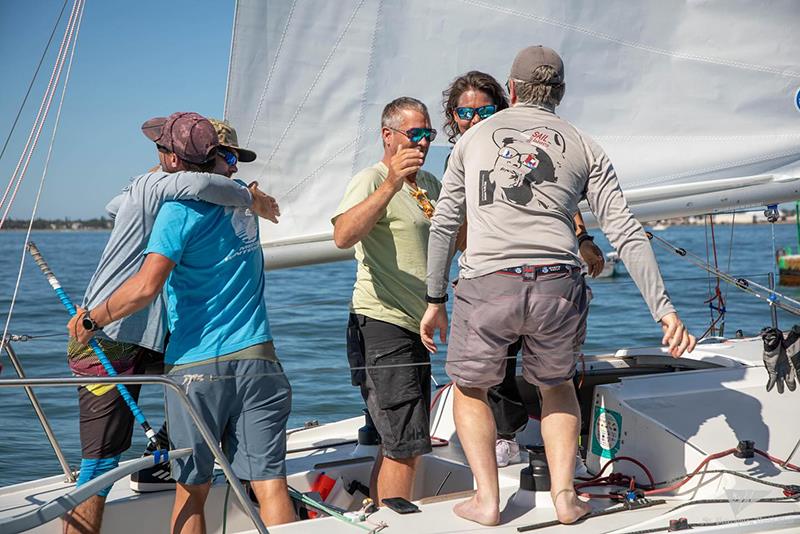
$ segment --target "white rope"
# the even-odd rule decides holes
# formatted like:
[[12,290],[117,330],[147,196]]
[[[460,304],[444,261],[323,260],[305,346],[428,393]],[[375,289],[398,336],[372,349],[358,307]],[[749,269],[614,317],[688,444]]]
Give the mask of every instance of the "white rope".
[[75,0],[58,55],[36,119],[30,133],[27,141],[14,172],[0,202],[0,209],[5,204],[9,192],[16,179],[16,185],[10,198],[3,215],[0,219],[0,230],[6,220],[17,194],[31,160],[48,115],[52,100],[59,82],[68,50],[70,45],[77,20],[78,7],[82,4],[82,0]]
[[[30,238],[33,224],[38,208],[43,190],[44,183],[46,178],[59,125],[64,101],[70,77],[81,24],[85,0],[75,0],[78,6],[78,15],[74,25],[74,40],[70,34],[71,48],[67,70],[64,81],[46,158],[43,170],[31,214],[25,238],[22,247],[21,257],[13,294],[7,315],[2,337],[0,337],[0,346],[5,342],[18,295],[27,252],[27,244]],[[66,49],[70,48],[69,43]]]

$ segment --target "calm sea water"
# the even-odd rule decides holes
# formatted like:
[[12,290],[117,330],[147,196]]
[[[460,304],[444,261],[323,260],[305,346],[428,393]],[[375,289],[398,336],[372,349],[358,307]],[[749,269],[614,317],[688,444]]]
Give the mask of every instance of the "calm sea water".
[[[294,397],[290,427],[311,419],[327,422],[360,414],[362,402],[356,389],[350,386],[346,360],[344,333],[355,269],[354,261],[267,272],[269,316],[278,351],[293,387]],[[65,355],[67,314],[36,266],[27,258],[9,332],[40,337],[14,345],[28,377],[69,376]],[[616,278],[591,282],[595,297],[591,305],[586,353],[591,353],[658,344],[661,335],[631,279],[624,274]],[[60,473],[59,467],[23,390],[1,388],[0,393],[0,485]],[[38,232],[32,236],[67,292],[79,302],[109,235],[104,232]],[[684,321],[696,335],[704,331],[709,323],[708,295],[709,280],[703,271],[657,246],[656,251],[668,289]],[[735,225],[729,271],[766,285],[766,273],[774,268],[771,229],[766,225]],[[72,467],[80,462],[76,395],[73,389],[40,388],[37,394]],[[726,335],[733,336],[736,328],[753,335],[770,322],[768,306],[733,288],[722,287],[727,294]],[[23,232],[0,232],[0,316],[4,324],[17,276],[24,237]],[[705,258],[707,233],[703,226],[670,227],[656,234]],[[155,427],[163,420],[162,392],[157,386],[144,387],[139,405]],[[717,226],[718,261],[723,268],[728,266],[732,226]],[[777,245],[796,245],[795,225],[775,225]],[[129,458],[138,455],[146,442],[137,427]],[[446,382],[440,353],[434,357],[433,374],[440,383]],[[5,353],[0,356],[4,368],[0,379],[16,376]],[[791,317],[780,315],[782,326],[793,324]],[[798,298],[800,291],[785,287],[785,293]],[[597,243],[609,251],[607,242],[598,236]]]

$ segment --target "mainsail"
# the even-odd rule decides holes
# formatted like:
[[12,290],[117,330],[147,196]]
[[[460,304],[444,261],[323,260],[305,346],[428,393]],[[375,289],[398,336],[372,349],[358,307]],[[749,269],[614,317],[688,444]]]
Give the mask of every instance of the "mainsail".
[[[378,132],[381,107],[399,95],[415,96],[428,104],[435,127],[441,128],[441,92],[456,76],[472,69],[484,70],[504,82],[515,53],[524,46],[540,43],[558,50],[565,60],[567,91],[558,113],[598,140],[611,157],[629,201],[640,220],[741,209],[800,198],[800,43],[795,34],[800,22],[800,3],[763,1],[605,2],[507,0],[501,4],[474,0],[300,0],[284,1],[238,0],[236,11],[225,115],[240,131],[240,142],[258,152],[259,161],[239,173],[256,180],[282,203],[282,223],[261,227],[265,257],[270,268],[342,259],[350,253],[334,248],[330,220],[352,174],[382,157]],[[448,149],[445,135],[436,140],[440,151]]]

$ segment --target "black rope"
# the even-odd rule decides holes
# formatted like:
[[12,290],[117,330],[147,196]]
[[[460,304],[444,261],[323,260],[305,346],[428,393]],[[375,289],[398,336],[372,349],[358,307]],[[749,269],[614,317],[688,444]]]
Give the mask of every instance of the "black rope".
[[[771,519],[783,517],[800,516],[800,512],[786,512],[786,513],[731,520],[727,520],[712,522],[701,522],[697,523],[689,522],[687,524],[689,529],[696,528],[719,526],[761,521]],[[659,527],[634,531],[628,531],[624,534],[649,534],[661,532],[668,532],[670,528],[668,525],[663,527]]]

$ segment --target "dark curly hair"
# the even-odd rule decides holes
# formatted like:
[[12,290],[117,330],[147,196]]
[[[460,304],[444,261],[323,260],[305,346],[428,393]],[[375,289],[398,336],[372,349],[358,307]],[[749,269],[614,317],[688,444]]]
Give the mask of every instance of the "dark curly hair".
[[442,94],[444,98],[442,102],[445,120],[443,129],[448,136],[450,143],[455,143],[455,139],[460,133],[453,114],[458,105],[458,100],[463,93],[471,89],[480,91],[488,95],[499,111],[508,108],[508,101],[505,91],[498,81],[490,75],[479,71],[471,71],[456,78]]

